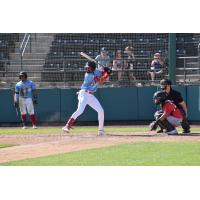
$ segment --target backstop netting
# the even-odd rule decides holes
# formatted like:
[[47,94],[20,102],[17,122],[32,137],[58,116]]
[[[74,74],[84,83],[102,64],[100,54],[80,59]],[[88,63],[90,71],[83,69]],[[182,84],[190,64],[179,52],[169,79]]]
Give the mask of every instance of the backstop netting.
[[[115,87],[137,85],[135,86],[150,85],[154,85],[159,83],[160,79],[168,77],[168,37],[169,33],[78,33],[30,33],[23,34],[14,33],[0,34],[0,73],[1,83],[7,85],[16,83],[18,80],[18,73],[23,70],[28,72],[29,78],[35,81],[40,87],[79,87],[85,74],[84,67],[87,61],[86,59],[80,56],[80,52],[83,52],[95,59],[101,54],[102,50],[106,51],[106,58],[99,60],[114,70],[113,73],[107,81],[105,85]],[[176,79],[177,83],[190,84],[197,84],[199,81],[199,50],[200,34],[186,33],[183,34],[179,33],[176,36]],[[158,55],[159,52],[161,62],[160,69],[155,74],[152,65],[155,54]]]

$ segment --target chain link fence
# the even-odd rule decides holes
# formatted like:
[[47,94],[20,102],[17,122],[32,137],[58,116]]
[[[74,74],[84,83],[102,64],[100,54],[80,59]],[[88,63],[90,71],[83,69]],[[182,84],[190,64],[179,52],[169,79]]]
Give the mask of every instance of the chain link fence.
[[[8,86],[14,84],[18,81],[18,75],[19,71],[23,70],[28,72],[29,78],[35,81],[39,87],[79,87],[84,77],[84,67],[87,60],[80,56],[80,52],[84,52],[93,58],[97,58],[101,53],[102,47],[107,51],[106,55],[109,59],[108,66],[112,68],[113,72],[109,79],[104,86],[108,87],[135,86],[152,85],[157,85],[161,79],[168,76],[168,33],[76,33],[34,33],[24,34],[13,33],[11,34],[0,34],[0,76],[1,86]],[[176,36],[176,52],[177,56],[176,79],[177,84],[199,84],[200,56],[199,50],[200,46],[200,34],[187,33],[183,34],[178,33]],[[155,53],[160,53],[161,65],[159,70],[155,71],[152,66],[152,62],[154,58]]]

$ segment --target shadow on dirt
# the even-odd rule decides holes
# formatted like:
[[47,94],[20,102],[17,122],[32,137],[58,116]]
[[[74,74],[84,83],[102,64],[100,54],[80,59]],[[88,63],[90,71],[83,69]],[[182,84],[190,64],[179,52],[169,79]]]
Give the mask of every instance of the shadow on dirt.
[[199,137],[200,135],[200,133],[196,133],[184,134],[173,135],[169,135],[162,133],[164,134],[107,134],[107,136],[123,137],[156,137],[160,136],[158,137],[164,136],[162,137],[172,136],[183,137],[187,137],[189,136],[192,137],[190,136],[195,137]]

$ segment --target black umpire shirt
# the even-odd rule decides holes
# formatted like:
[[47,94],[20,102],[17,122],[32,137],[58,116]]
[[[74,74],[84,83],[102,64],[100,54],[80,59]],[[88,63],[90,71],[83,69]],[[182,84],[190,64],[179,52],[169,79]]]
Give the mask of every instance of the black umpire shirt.
[[178,104],[182,102],[183,102],[183,97],[182,99],[181,93],[175,90],[174,91],[171,87],[170,92],[167,97],[168,100],[172,100],[179,109],[182,109],[182,106]]

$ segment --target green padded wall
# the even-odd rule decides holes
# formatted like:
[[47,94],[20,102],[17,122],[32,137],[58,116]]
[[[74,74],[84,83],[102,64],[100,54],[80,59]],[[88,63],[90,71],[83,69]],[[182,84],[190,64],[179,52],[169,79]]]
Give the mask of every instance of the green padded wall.
[[[152,120],[154,112],[158,109],[152,102],[152,98],[155,91],[159,90],[159,87],[130,87],[124,88],[100,88],[95,95],[103,106],[105,114],[105,121],[120,121],[143,120]],[[77,109],[78,101],[76,92],[79,91],[76,89],[38,89],[38,103],[35,107],[37,119],[40,122],[66,122],[73,112]],[[180,91],[182,95],[188,106],[188,110],[189,120],[200,121],[200,86],[173,86],[174,89]],[[0,92],[0,123],[20,122],[20,117],[17,117],[13,103],[13,92],[8,89],[2,89]],[[91,108],[87,106],[84,113],[76,121],[97,121],[98,117],[96,112]]]

